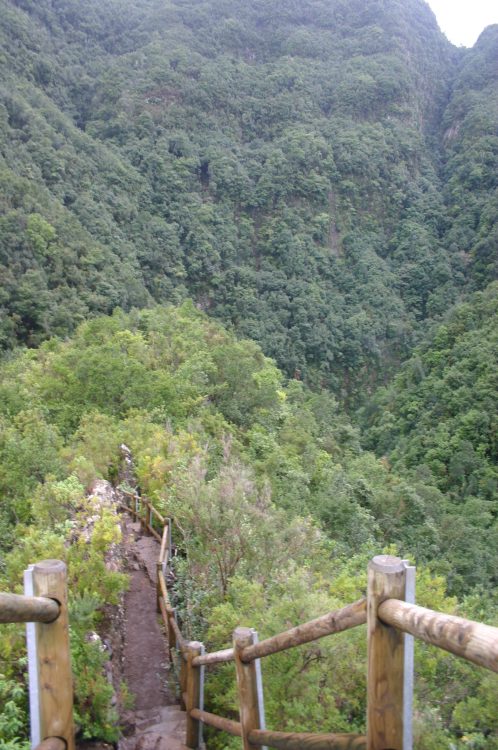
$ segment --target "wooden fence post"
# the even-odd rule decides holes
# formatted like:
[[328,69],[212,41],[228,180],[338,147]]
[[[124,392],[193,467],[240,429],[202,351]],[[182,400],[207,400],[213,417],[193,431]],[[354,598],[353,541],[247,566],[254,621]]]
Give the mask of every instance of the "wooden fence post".
[[174,611],[169,607],[166,608],[167,616],[167,626],[168,648],[169,658],[171,663],[174,663],[174,659],[173,655],[177,645],[175,632],[171,622],[172,617],[174,617]]
[[[67,750],[75,750],[73,715],[73,692],[69,640],[67,601],[67,580],[65,563],[57,560],[46,560],[29,567],[25,574],[26,593],[30,590],[33,595],[46,597],[56,600],[60,606],[59,616],[53,623],[29,623],[28,628],[28,654],[30,681],[30,707],[31,719],[39,736],[38,741],[53,737],[61,738],[65,741]],[[32,733],[32,743],[37,744],[35,735]]]
[[192,641],[188,643],[187,661],[186,700],[187,719],[186,734],[186,744],[188,748],[198,748],[200,743],[200,722],[191,716],[192,709],[200,707],[201,673],[201,667],[192,665],[193,658],[202,654],[203,646],[200,642]]
[[393,556],[384,555],[375,557],[370,562],[368,568],[367,618],[368,640],[368,671],[367,750],[403,750],[404,634],[396,629],[382,623],[378,617],[377,611],[379,604],[387,599],[404,600],[406,571],[401,559]]
[[180,646],[178,651],[180,662],[179,682],[180,688],[180,707],[183,712],[187,710],[186,698],[187,688],[187,659]]
[[250,743],[249,735],[252,730],[259,729],[264,729],[264,718],[261,714],[258,692],[258,676],[255,660],[245,664],[241,659],[241,651],[246,647],[254,644],[254,632],[249,628],[239,627],[234,631],[233,638],[234,656],[238,689],[240,720],[242,732],[243,750],[256,750],[257,746]]

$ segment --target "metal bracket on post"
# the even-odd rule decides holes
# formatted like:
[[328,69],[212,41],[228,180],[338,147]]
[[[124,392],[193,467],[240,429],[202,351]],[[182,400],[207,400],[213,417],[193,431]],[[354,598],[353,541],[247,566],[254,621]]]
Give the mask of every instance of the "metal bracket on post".
[[164,568],[164,573],[165,581],[167,576],[172,570],[172,531],[171,518],[167,518],[166,520],[168,528],[167,547],[168,547],[167,564],[165,561]]
[[[412,724],[413,710],[414,682],[414,638],[411,634],[404,633],[404,679],[403,702],[403,750],[412,750],[413,746],[413,728]],[[405,595],[405,601],[411,604],[415,604],[415,585],[416,567],[411,565],[408,560],[403,560],[406,572]]]
[[[39,692],[39,684],[38,661],[36,635],[34,622],[28,622],[26,625],[26,631],[28,662],[30,730],[31,747],[35,748],[41,743],[40,713]],[[24,572],[24,592],[26,596],[34,596],[33,567],[31,564]]]
[[[259,716],[260,727],[261,731],[266,729],[265,712],[264,700],[263,685],[261,667],[261,661],[259,658],[254,661],[255,667],[257,696]],[[257,644],[259,641],[257,630],[252,629],[252,636],[253,644]],[[262,746],[262,750],[268,750],[266,746]]]

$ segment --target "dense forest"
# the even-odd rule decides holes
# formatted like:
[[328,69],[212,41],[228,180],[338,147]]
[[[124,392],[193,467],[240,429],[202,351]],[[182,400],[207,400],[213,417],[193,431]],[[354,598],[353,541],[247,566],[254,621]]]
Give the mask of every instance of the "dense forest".
[[[117,602],[127,579],[105,568],[104,553],[120,540],[119,526],[111,511],[97,511],[88,493],[96,477],[116,481],[121,442],[131,447],[141,488],[181,527],[178,604],[190,636],[224,648],[236,624],[253,624],[264,637],[361,596],[367,559],[382,550],[396,551],[418,564],[418,602],[498,625],[498,416],[498,25],[485,29],[472,50],[452,47],[423,0],[90,0],[0,0],[0,496],[0,589],[20,591],[23,569],[36,558],[57,557],[68,561],[71,586],[71,631],[79,737],[116,741],[119,731],[102,651],[85,636],[98,625],[104,602]],[[276,657],[264,673],[268,722],[290,730],[363,731],[365,711],[365,638],[360,632]],[[498,750],[498,680],[431,648],[420,647],[417,658],[416,749]],[[21,750],[28,746],[23,629],[3,625],[0,634],[0,749]],[[231,680],[222,668],[209,680],[208,702],[227,717],[235,710]],[[216,750],[238,746],[223,735],[208,742]],[[90,516],[95,520],[91,538],[77,535]],[[224,554],[214,561],[211,539]]]
[[333,388],[343,399],[369,390],[393,372],[425,331],[425,322],[441,315],[468,289],[483,288],[495,275],[497,153],[496,149],[497,27],[487,28],[472,51],[456,50],[443,37],[429,8],[421,1],[350,3],[327,0],[308,2],[123,2],[22,2],[2,2],[1,168],[2,172],[2,342],[8,347],[20,342],[33,346],[51,334],[65,335],[88,315],[191,298],[205,310],[259,344],[289,376],[298,371],[309,383]]

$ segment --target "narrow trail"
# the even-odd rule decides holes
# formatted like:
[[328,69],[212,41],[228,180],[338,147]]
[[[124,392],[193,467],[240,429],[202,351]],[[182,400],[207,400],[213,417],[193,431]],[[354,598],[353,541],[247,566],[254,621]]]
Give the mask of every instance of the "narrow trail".
[[126,545],[135,559],[129,561],[130,586],[125,595],[124,605],[125,610],[124,649],[124,677],[130,691],[134,697],[134,709],[139,710],[158,705],[168,705],[176,702],[167,687],[169,674],[165,644],[165,637],[159,625],[156,610],[156,592],[147,571],[146,561],[151,557],[154,568],[158,553],[155,539],[143,537],[133,542],[132,524],[128,522]]
[[130,585],[124,599],[124,630],[123,675],[129,690],[134,700],[132,709],[127,712],[125,719],[126,733],[119,743],[119,750],[182,750],[185,736],[185,716],[177,704],[171,678],[166,638],[157,617],[155,577],[159,546],[153,537],[141,536],[140,525],[123,516],[123,541],[126,551],[128,572],[130,576]]

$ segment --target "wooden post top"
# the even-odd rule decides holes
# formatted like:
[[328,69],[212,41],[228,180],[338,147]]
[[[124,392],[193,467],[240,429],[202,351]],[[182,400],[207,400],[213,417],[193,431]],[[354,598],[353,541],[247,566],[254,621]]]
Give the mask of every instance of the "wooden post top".
[[233,632],[233,637],[236,642],[240,645],[245,645],[245,641],[249,640],[252,645],[253,628],[238,626]]
[[33,567],[34,570],[45,573],[56,573],[54,574],[65,572],[67,567],[63,561],[55,559],[47,559],[34,564]]
[[54,559],[49,559],[38,562],[32,566],[33,575],[37,595],[50,598],[62,605],[67,606],[67,566],[63,561]]
[[405,567],[402,559],[396,556],[388,555],[377,555],[368,563],[368,568],[382,573],[395,573],[404,571]]

